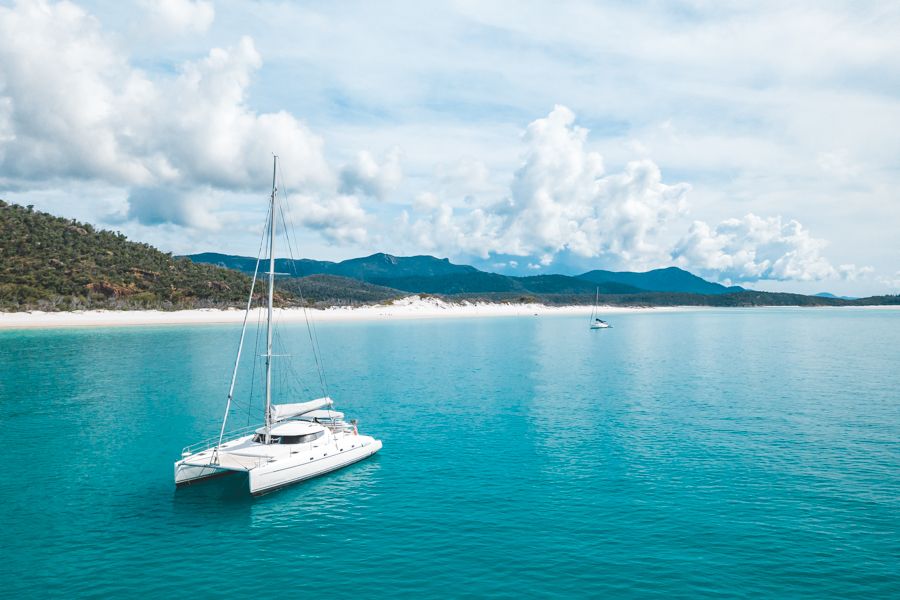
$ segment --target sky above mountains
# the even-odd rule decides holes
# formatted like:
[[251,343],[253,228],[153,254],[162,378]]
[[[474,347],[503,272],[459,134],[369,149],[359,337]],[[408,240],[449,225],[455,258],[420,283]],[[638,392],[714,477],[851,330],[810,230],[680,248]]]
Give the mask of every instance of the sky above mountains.
[[179,254],[209,250],[255,255],[271,177],[271,154],[281,156],[284,191],[304,256],[335,260],[382,251],[397,254],[429,253],[505,273],[582,272],[590,269],[637,270],[676,265],[713,280],[763,289],[860,295],[900,291],[900,163],[900,8],[894,3],[571,2],[543,3],[452,2],[322,3],[150,0],[134,2],[0,2],[0,197],[112,228]]

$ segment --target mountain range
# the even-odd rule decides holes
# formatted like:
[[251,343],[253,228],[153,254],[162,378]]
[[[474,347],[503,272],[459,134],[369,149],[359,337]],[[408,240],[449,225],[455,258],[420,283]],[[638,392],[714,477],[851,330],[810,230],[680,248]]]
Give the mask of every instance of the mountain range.
[[[739,287],[727,287],[717,283],[707,281],[680,268],[672,267],[642,272],[618,272],[595,270],[576,276],[554,274],[519,277],[481,271],[472,266],[455,264],[448,260],[426,255],[399,257],[381,252],[369,256],[337,262],[302,259],[276,259],[276,271],[292,276],[329,275],[344,277],[411,293],[446,294],[483,294],[496,293],[590,295],[598,291],[602,294],[634,294],[646,292],[671,292],[710,295],[718,295],[745,291]],[[213,253],[187,255],[191,261],[233,269],[252,275],[256,266],[255,258]]]
[[[233,307],[245,305],[257,259],[214,253],[177,257],[146,244],[130,241],[121,233],[98,229],[91,225],[0,201],[0,311],[107,309],[177,309],[207,307]],[[339,262],[277,259],[276,271],[290,276],[278,278],[274,302],[280,306],[312,305],[319,306],[352,305],[388,302],[412,293],[435,294],[452,301],[535,302],[560,305],[591,304],[599,290],[601,304],[627,306],[834,306],[900,304],[900,295],[851,299],[753,291],[712,283],[676,267],[637,273],[593,270],[576,276],[563,275],[507,276],[429,256],[398,257],[380,253]],[[258,285],[255,294],[258,300],[265,295]]]

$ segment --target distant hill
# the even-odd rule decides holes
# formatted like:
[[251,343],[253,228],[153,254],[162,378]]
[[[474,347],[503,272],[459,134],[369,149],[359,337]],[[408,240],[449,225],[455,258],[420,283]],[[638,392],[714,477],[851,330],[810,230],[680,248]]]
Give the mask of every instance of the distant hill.
[[[484,272],[468,265],[460,265],[428,255],[400,257],[382,253],[377,253],[370,256],[337,262],[302,259],[276,259],[276,271],[301,277],[316,274],[326,274],[352,278],[388,287],[412,292],[436,294],[523,292],[559,294],[594,293],[598,285],[602,294],[624,294],[644,291],[661,292],[679,292],[701,294],[723,294],[744,291],[740,286],[727,287],[717,283],[710,282],[677,267],[658,269],[642,273],[594,270],[575,277],[555,274],[519,277]],[[196,262],[213,264],[252,274],[256,263],[254,258],[212,253],[203,253],[186,256]]]
[[[325,274],[351,278],[369,282],[373,282],[405,277],[430,277],[464,273],[480,272],[472,266],[452,264],[448,259],[441,259],[426,255],[406,257],[399,257],[383,253],[377,253],[370,256],[345,260],[340,262],[322,261],[307,259],[276,259],[276,271],[301,277],[318,274]],[[185,257],[195,262],[212,264],[241,271],[247,274],[252,274],[256,264],[255,258],[212,253],[191,254]]]
[[825,292],[821,292],[814,295],[817,297],[828,298],[837,298],[845,300],[854,300],[858,297],[842,296],[838,296],[831,293]]
[[[197,263],[214,265],[220,267],[240,271],[248,275],[252,275],[256,267],[257,259],[249,257],[212,253],[202,253],[185,256],[185,258]],[[276,272],[289,274],[298,277],[302,277],[317,274],[331,274],[333,268],[337,263],[326,261],[320,261],[309,259],[303,259],[293,260],[280,258],[275,261]],[[261,266],[260,271],[266,271],[268,266]]]
[[[435,276],[420,276],[385,278],[374,279],[376,283],[408,292],[446,295],[499,293],[540,295],[547,294],[561,294],[585,296],[592,296],[597,289],[597,285],[564,275],[545,275],[526,277],[515,277],[479,271]],[[616,294],[641,291],[629,286],[613,283],[599,285],[601,293]]]
[[25,207],[0,201],[0,310],[65,310],[95,308],[160,308],[165,309],[240,305],[249,293],[249,278],[238,272],[173,257],[146,244],[128,241],[121,233],[99,230],[88,224],[57,217]]
[[386,302],[407,295],[402,291],[359,281],[355,279],[331,275],[318,274],[299,278],[287,278],[278,281],[278,287],[305,300],[307,304],[318,306],[348,306]]
[[675,267],[670,267],[644,272],[615,272],[603,270],[594,270],[577,276],[581,279],[597,283],[613,282],[627,285],[647,291],[668,292],[679,292],[699,294],[725,294],[743,291],[743,288],[737,286],[727,287],[717,283],[709,282],[685,270]]
[[[276,271],[296,275],[301,279],[286,277],[278,280],[278,287],[293,295],[299,289],[307,300],[316,303],[352,304],[362,302],[380,302],[409,293],[439,295],[458,300],[510,302],[541,302],[551,304],[591,304],[599,287],[600,304],[627,306],[830,306],[892,304],[900,303],[898,296],[883,296],[855,299],[755,291],[735,286],[729,287],[707,281],[680,268],[672,267],[644,272],[620,272],[594,270],[575,277],[555,274],[519,277],[481,271],[472,266],[455,264],[446,259],[424,256],[401,257],[378,253],[370,256],[338,262],[325,261],[276,259]],[[189,255],[191,260],[252,273],[257,259],[214,253]]]
[[[708,295],[678,292],[646,292],[627,294],[601,294],[599,300],[600,306],[648,307],[669,306],[746,307],[779,306],[851,306],[900,305],[900,295],[883,295],[849,300],[785,293],[776,293],[745,290],[741,292],[722,294]],[[593,295],[575,294],[545,294],[484,293],[480,294],[457,294],[450,297],[455,300],[494,302],[538,302],[550,305],[583,305],[593,302]]]
[[643,291],[637,287],[613,281],[595,282],[589,282],[573,277],[561,275],[539,275],[535,276],[516,278],[527,291],[538,294],[575,294],[588,295],[595,294],[598,290],[602,294],[627,294]]
[[[240,306],[245,304],[256,259],[213,253],[193,255],[191,259],[175,257],[146,244],[131,242],[121,233],[99,230],[87,224],[0,201],[0,310],[157,309]],[[386,302],[411,293],[436,294],[451,300],[514,302],[540,302],[548,304],[591,304],[599,287],[601,304],[625,306],[765,306],[769,305],[830,306],[900,304],[900,296],[881,296],[851,300],[833,297],[761,292],[720,286],[676,268],[639,273],[592,271],[581,276],[547,275],[516,277],[492,273],[429,256],[397,257],[382,253],[339,262],[277,259],[276,271],[297,276],[277,278],[276,303],[280,305],[310,304],[324,306]],[[263,297],[262,287],[257,288],[257,296]]]
[[426,255],[406,257],[399,257],[381,253],[377,253],[367,257],[345,260],[337,264],[333,274],[349,277],[366,281],[372,281],[414,276],[423,277],[430,277],[479,272],[473,266],[452,264],[447,258],[441,259]]
[[385,286],[414,293],[439,294],[477,294],[501,292],[517,293],[523,291],[523,287],[512,278],[498,274],[482,272],[477,270],[473,272],[449,274],[433,276],[411,276],[374,279],[375,283]]

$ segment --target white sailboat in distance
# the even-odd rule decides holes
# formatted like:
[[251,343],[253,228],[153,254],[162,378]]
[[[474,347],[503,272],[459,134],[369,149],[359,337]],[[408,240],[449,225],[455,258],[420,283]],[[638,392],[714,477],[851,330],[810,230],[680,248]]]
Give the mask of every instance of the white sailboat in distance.
[[590,319],[590,329],[603,329],[612,327],[609,323],[599,318],[598,312],[599,308],[599,285],[596,289],[596,293],[595,302],[592,308]]
[[[358,433],[355,421],[345,422],[343,413],[333,410],[333,401],[327,394],[324,377],[322,373],[323,398],[275,405],[272,400],[273,340],[273,306],[275,267],[274,248],[277,187],[276,180],[278,158],[274,157],[273,180],[267,220],[268,270],[265,370],[265,408],[263,424],[225,433],[233,399],[238,370],[262,254],[258,255],[257,266],[252,281],[220,433],[215,438],[184,448],[180,459],[173,465],[176,487],[219,476],[237,473],[247,473],[250,494],[258,495],[344,467],[369,457],[382,448],[381,440]],[[312,331],[310,337],[314,353],[319,351]]]

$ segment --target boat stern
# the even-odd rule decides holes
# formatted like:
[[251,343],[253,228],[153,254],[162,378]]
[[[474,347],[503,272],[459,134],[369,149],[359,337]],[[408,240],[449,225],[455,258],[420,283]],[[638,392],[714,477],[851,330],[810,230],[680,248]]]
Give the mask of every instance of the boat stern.
[[226,475],[233,471],[208,465],[187,464],[184,459],[174,463],[174,480],[177,487],[188,485],[204,480]]

